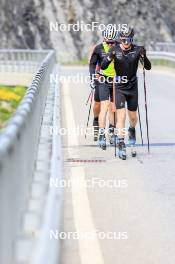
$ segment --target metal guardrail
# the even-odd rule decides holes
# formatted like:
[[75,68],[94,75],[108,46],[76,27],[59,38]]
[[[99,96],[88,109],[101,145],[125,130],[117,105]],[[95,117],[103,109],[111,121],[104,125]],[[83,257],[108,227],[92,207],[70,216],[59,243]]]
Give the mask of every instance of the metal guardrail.
[[152,50],[156,51],[165,52],[175,53],[175,43],[171,42],[159,42],[155,44],[154,44],[152,48]]
[[32,73],[36,72],[41,63],[49,52],[49,50],[19,50],[13,49],[11,50],[0,50],[0,70],[3,72],[28,72],[28,73],[32,72]]
[[25,61],[29,55],[36,65],[40,65],[39,69],[36,74],[31,85],[28,89],[26,94],[22,102],[14,115],[0,134],[0,263],[13,263],[13,257],[15,242],[16,239],[20,233],[21,214],[25,209],[32,180],[32,172],[33,172],[39,137],[40,127],[50,80],[50,75],[55,64],[55,55],[54,51],[45,51],[38,54],[34,51],[22,51],[19,56],[18,51],[10,51],[7,55],[5,51],[0,51],[1,62],[8,58],[11,63],[14,59],[16,64],[23,57]]
[[148,53],[147,53],[150,58],[155,59],[161,59],[168,60],[174,62],[175,62],[175,53],[168,52],[152,51],[148,51]]
[[[38,240],[35,244],[35,250],[34,248],[31,264],[58,264],[60,259],[61,247],[59,239],[50,239],[50,234],[51,230],[57,230],[57,232],[61,232],[62,211],[63,189],[53,185],[49,184],[47,195],[47,199],[45,199],[45,205],[42,210],[43,214],[42,225],[38,238]],[[61,140],[61,136],[53,133],[46,137],[48,139],[50,138],[52,142],[52,155],[50,159],[50,182],[61,182],[63,178],[63,170],[62,166],[63,158],[62,160]],[[50,87],[54,92],[54,96],[52,104],[53,104],[53,108],[50,112],[53,117],[52,123],[53,127],[57,127],[59,129],[61,124],[60,123],[60,87],[57,82],[52,82]],[[55,67],[53,74],[55,75],[58,74],[58,67]]]

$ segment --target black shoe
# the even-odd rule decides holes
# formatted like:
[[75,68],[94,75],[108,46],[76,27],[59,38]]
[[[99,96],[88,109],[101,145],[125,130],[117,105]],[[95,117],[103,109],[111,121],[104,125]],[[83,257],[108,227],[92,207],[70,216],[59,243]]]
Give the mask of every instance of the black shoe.
[[128,135],[129,139],[128,141],[130,145],[135,145],[136,141],[136,132],[135,128],[133,128],[129,127],[128,131]]
[[102,148],[104,150],[106,150],[106,138],[104,132],[103,134],[99,134],[99,138],[98,142],[101,149]]
[[118,154],[119,158],[123,160],[126,160],[126,146],[124,142],[124,140],[119,140],[118,149],[119,149]]

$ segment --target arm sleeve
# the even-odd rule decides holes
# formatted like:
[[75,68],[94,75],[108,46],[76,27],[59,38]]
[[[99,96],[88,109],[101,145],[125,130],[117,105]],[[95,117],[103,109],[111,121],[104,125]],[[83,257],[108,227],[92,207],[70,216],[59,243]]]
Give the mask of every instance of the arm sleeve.
[[108,68],[109,64],[110,66],[111,61],[108,60],[109,54],[107,54],[104,58],[101,63],[101,69],[104,70],[107,68]]
[[149,59],[147,58],[146,53],[146,49],[145,52],[144,58],[140,57],[140,61],[143,66],[144,64],[144,68],[147,70],[151,70],[151,63]]
[[151,63],[149,59],[148,59],[146,55],[144,58],[144,66],[146,70],[151,70]]
[[107,68],[108,68],[108,67],[114,58],[113,49],[111,48],[102,61],[101,65],[101,69],[104,70]]
[[96,71],[96,66],[98,62],[98,52],[97,47],[95,47],[90,58],[89,65],[89,70],[91,81],[92,79],[92,78]]
[[144,58],[140,58],[140,61],[143,66],[144,64],[144,68],[147,70],[151,70],[151,63],[149,59],[148,59],[146,55]]

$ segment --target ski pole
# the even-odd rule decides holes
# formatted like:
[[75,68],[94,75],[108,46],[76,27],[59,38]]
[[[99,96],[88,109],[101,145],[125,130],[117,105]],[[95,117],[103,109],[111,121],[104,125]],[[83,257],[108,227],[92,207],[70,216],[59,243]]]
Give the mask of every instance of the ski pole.
[[149,135],[149,131],[148,116],[147,101],[147,96],[146,81],[145,71],[144,62],[143,65],[143,72],[144,86],[144,90],[145,102],[145,106],[146,120],[147,134],[147,138],[148,150],[148,154],[150,151],[150,146]]
[[86,128],[85,138],[86,140],[87,129],[89,125],[89,123],[90,115],[92,106],[93,98],[93,93],[94,95],[93,89],[91,95],[91,100],[89,110],[87,123]]
[[92,88],[90,92],[90,93],[86,102],[86,107],[90,99],[91,95],[93,91]]
[[[116,142],[116,103],[115,105],[116,92],[115,85],[116,73],[113,78],[113,107],[112,111],[114,112],[114,133],[115,147],[115,154],[114,154],[116,158],[117,155],[116,154],[117,150],[116,152],[117,147]],[[114,65],[114,61],[113,64],[114,69],[115,69]]]
[[115,147],[115,158],[117,156],[116,153],[117,146],[116,143],[116,130],[115,132],[116,128],[116,122],[115,124],[116,116],[116,112],[114,112],[114,133]]
[[138,111],[139,121],[140,131],[141,137],[142,145],[143,147],[143,138],[142,125],[141,120],[140,111],[139,104],[138,106]]

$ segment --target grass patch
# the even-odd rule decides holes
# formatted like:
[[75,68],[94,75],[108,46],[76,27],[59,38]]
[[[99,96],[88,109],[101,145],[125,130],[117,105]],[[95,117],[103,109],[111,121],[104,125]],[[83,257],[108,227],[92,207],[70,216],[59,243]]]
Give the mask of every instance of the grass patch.
[[27,87],[23,86],[12,86],[0,85],[0,128],[4,127],[4,126],[9,119],[16,110],[18,106],[23,98],[26,92]]
[[88,65],[88,59],[86,58],[82,58],[84,59],[74,61],[62,62],[62,65],[72,65],[70,66],[77,65],[81,65],[79,66],[84,65]]
[[152,65],[159,66],[165,66],[175,68],[175,62],[169,60],[163,59],[151,59],[151,61]]

